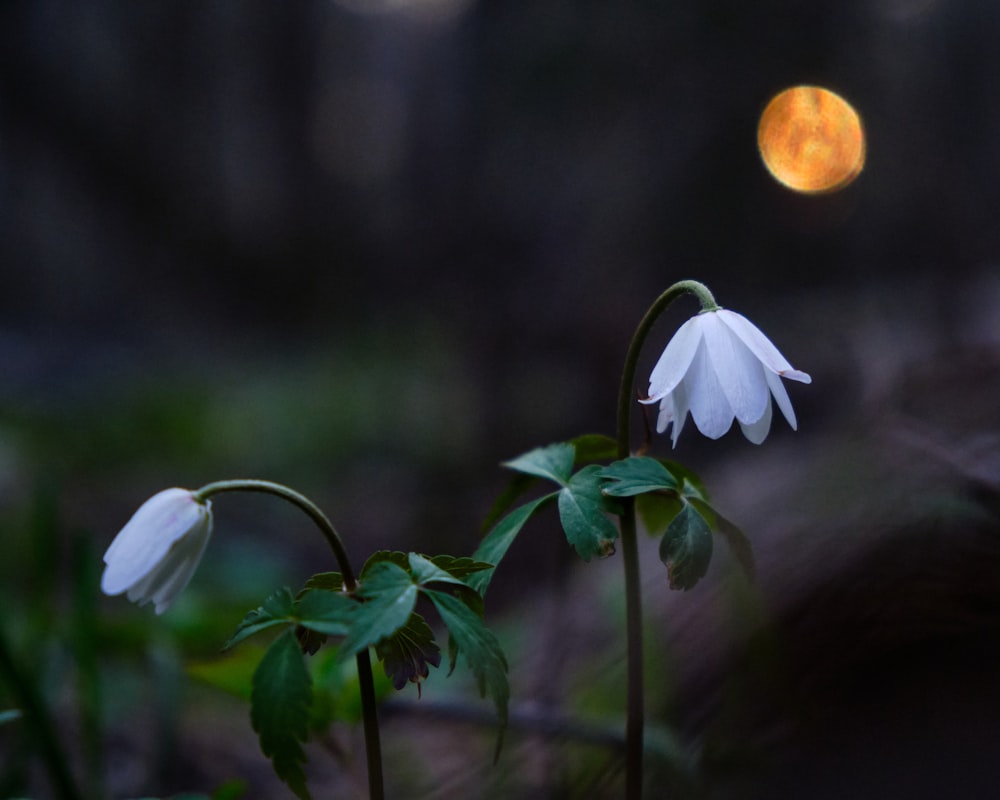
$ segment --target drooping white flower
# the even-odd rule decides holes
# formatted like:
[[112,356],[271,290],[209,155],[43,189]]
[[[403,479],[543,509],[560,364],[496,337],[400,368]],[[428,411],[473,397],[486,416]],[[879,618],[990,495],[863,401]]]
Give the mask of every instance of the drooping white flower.
[[672,423],[672,443],[676,444],[689,410],[700,432],[715,440],[729,430],[735,417],[748,440],[756,444],[763,442],[771,428],[771,394],[793,430],[797,427],[795,415],[781,377],[811,384],[810,375],[794,369],[765,335],[741,314],[718,308],[703,312],[684,323],[670,341],[651,373],[648,396],[642,403],[660,403],[657,431],[662,433]]
[[105,594],[116,595],[127,591],[129,600],[143,605],[153,601],[157,615],[163,613],[188,584],[203,555],[212,531],[211,502],[198,500],[191,490],[172,488],[160,492],[149,499],[141,506],[112,542],[104,556],[106,566],[100,586]]

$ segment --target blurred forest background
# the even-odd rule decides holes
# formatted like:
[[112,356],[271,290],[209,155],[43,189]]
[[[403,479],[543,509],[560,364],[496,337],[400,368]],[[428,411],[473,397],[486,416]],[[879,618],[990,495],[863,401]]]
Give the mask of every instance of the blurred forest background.
[[[606,2],[554,0],[317,0],[313,2],[6,2],[0,5],[0,621],[6,654],[29,679],[60,731],[61,756],[87,797],[246,790],[244,797],[287,797],[258,748],[244,700],[220,690],[211,666],[240,618],[275,588],[333,566],[307,520],[271,498],[227,496],[216,500],[216,531],[205,561],[179,603],[162,617],[97,592],[103,550],[141,502],[160,489],[240,476],[282,481],[314,498],[338,526],[356,563],[378,548],[471,554],[493,498],[507,481],[497,464],[533,447],[587,432],[613,433],[616,385],[630,335],[655,295],[682,277],[705,281],[721,303],[751,317],[814,384],[791,389],[800,431],[780,421],[759,449],[734,432],[714,443],[687,429],[673,455],[703,476],[715,503],[755,542],[758,580],[747,583],[720,541],[711,572],[692,592],[670,593],[652,540],[644,561],[655,797],[980,797],[992,794],[1000,748],[1000,408],[1000,5],[992,0],[697,0]],[[411,686],[382,709],[390,797],[617,797],[621,764],[616,741],[624,700],[620,561],[579,564],[552,520],[531,523],[494,581],[486,620],[501,633],[511,662],[515,724],[498,767],[492,765],[492,714],[461,675],[432,674],[419,703]],[[805,82],[836,90],[860,112],[867,136],[867,166],[855,183],[834,195],[799,196],[772,180],[756,153],[756,120],[776,91]],[[0,723],[0,795],[61,797],[26,718]],[[356,729],[338,725],[306,767],[317,796],[360,796],[365,771]],[[688,298],[656,328],[641,373],[696,304]],[[9,686],[0,685],[0,712],[18,705]],[[670,456],[668,437],[658,437],[653,452]]]

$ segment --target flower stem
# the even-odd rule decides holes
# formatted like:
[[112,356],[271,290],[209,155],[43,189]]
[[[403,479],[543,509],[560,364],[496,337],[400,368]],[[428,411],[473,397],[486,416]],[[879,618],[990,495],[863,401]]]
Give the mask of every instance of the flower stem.
[[[260,492],[277,496],[287,500],[300,508],[314,521],[328,542],[340,569],[345,590],[352,593],[357,587],[357,579],[352,568],[343,543],[336,529],[321,509],[305,496],[283,485],[264,480],[250,479],[236,479],[209,483],[193,493],[198,500],[204,501],[214,494],[236,491]],[[380,737],[374,689],[374,683],[369,648],[364,648],[356,657],[360,691],[368,772],[370,800],[384,800],[384,789]]]
[[[639,800],[642,792],[643,764],[644,708],[643,641],[641,601],[641,583],[637,547],[636,520],[634,498],[624,498],[620,527],[620,542],[623,560],[626,604],[627,673],[626,770],[626,800]],[[642,347],[649,332],[660,314],[676,299],[684,293],[694,293],[701,302],[703,312],[718,308],[710,291],[700,282],[685,280],[674,284],[656,299],[640,322],[634,334],[627,353],[618,396],[617,421],[617,455],[620,460],[630,455],[630,414],[634,397],[635,372]]]

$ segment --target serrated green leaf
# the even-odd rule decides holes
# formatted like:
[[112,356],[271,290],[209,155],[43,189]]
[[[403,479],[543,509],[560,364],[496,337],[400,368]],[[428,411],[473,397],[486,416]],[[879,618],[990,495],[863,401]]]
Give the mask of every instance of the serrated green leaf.
[[602,493],[601,466],[591,465],[582,469],[572,476],[567,485],[559,492],[558,506],[561,523],[568,540],[585,562],[596,556],[608,556],[614,552],[614,542],[618,535],[618,527],[605,514],[617,512],[617,505]]
[[381,561],[372,565],[365,574],[357,593],[364,601],[355,613],[350,631],[341,644],[338,652],[341,659],[351,656],[389,636],[406,624],[415,607],[418,589],[409,573],[390,561]]
[[429,558],[431,562],[436,566],[464,582],[470,576],[476,573],[493,569],[494,565],[490,563],[476,560],[469,557],[455,557],[447,555],[438,555]]
[[612,482],[603,485],[603,493],[610,496],[625,497],[654,492],[670,491],[675,492],[680,489],[680,485],[674,476],[664,465],[654,458],[634,456],[614,462],[600,472],[600,477]]
[[[484,534],[494,527],[499,520],[510,510],[519,497],[525,493],[540,480],[536,475],[519,472],[512,477],[487,514],[480,528]],[[573,446],[575,452],[573,465],[579,466],[598,461],[607,461],[613,459],[618,451],[616,441],[610,437],[599,434],[586,434],[570,440],[566,444]]]
[[465,587],[465,583],[448,572],[436,565],[430,560],[415,553],[408,553],[408,560],[410,571],[415,581],[421,585],[434,582],[455,584]]
[[344,586],[342,574],[338,572],[325,572],[315,574],[308,579],[304,586],[304,590],[312,589],[316,589],[334,592],[342,591]]
[[[426,596],[430,598],[448,629],[452,640],[463,655],[474,675],[481,696],[490,696],[497,710],[500,727],[497,745],[497,754],[502,742],[503,732],[507,724],[510,692],[507,674],[508,667],[505,655],[496,636],[487,628],[480,617],[466,606],[462,601],[446,593],[435,590],[425,590]],[[451,668],[455,667],[453,654]]]
[[258,735],[262,751],[271,761],[276,773],[301,800],[309,800],[310,796],[305,780],[305,774],[302,766],[307,760],[301,744],[308,738],[309,711],[312,699],[310,677],[292,631],[288,630],[275,639],[266,652],[254,674],[251,701],[251,723]]
[[402,551],[396,551],[382,550],[373,552],[367,559],[362,567],[359,578],[363,581],[369,570],[379,563],[390,563],[395,565],[406,571],[409,571],[408,554]]
[[[493,564],[480,561],[467,557],[456,557],[448,555],[441,555],[429,556],[422,554],[414,554],[425,560],[429,561],[433,566],[443,570],[461,581],[472,574],[493,568]],[[369,557],[362,569],[361,576],[365,577],[366,571],[376,563],[387,562],[394,564],[407,572],[411,572],[410,554],[402,551],[378,551]]]
[[[545,503],[557,497],[559,493],[551,493],[518,507],[501,520],[486,536],[472,556],[475,560],[498,565],[505,555],[518,534],[530,517]],[[484,595],[495,571],[495,569],[479,572],[469,577],[467,584],[480,593]]]
[[567,443],[559,443],[533,450],[505,463],[504,466],[515,471],[547,479],[563,485],[567,483],[572,473],[576,453],[574,445]]
[[659,551],[661,559],[666,566],[671,589],[689,590],[706,574],[712,556],[713,544],[711,529],[706,521],[691,504],[685,503],[684,507],[671,522],[661,540]]
[[268,597],[260,607],[249,612],[237,628],[235,633],[223,646],[223,651],[227,650],[239,642],[265,629],[287,622],[292,618],[294,603],[295,601],[289,588],[283,587]]
[[316,589],[305,591],[296,603],[293,610],[294,618],[299,625],[321,634],[337,636],[347,635],[361,606],[357,601],[342,593]]
[[419,693],[420,682],[429,676],[429,666],[440,667],[441,655],[432,630],[422,616],[413,613],[405,626],[375,645],[375,653],[396,690],[402,690],[407,682],[417,683]]

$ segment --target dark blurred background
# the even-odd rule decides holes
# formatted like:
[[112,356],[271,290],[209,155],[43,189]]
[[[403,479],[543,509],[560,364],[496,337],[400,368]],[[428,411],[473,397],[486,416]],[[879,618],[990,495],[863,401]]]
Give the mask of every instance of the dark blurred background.
[[[792,386],[800,432],[776,419],[771,437],[756,449],[734,432],[714,444],[690,426],[673,454],[704,476],[717,506],[741,525],[758,548],[759,577],[753,588],[742,581],[720,541],[714,571],[691,593],[667,596],[654,545],[644,562],[652,635],[652,721],[677,732],[671,778],[681,790],[719,797],[985,796],[1000,747],[997,653],[998,487],[1000,487],[1000,6],[991,0],[494,2],[491,0],[268,2],[5,2],[0,6],[0,592],[11,636],[27,663],[43,663],[41,686],[67,724],[92,725],[88,755],[74,735],[64,744],[77,772],[113,796],[212,789],[233,777],[270,797],[244,706],[210,696],[212,713],[174,718],[135,712],[163,683],[143,675],[170,673],[183,702],[199,691],[182,671],[193,659],[210,659],[241,616],[283,581],[292,586],[326,567],[323,544],[294,513],[265,498],[219,499],[215,535],[205,563],[177,607],[161,619],[120,599],[97,601],[100,554],[138,505],[155,491],[228,477],[262,477],[295,485],[329,511],[358,561],[380,548],[466,554],[504,477],[496,465],[527,449],[589,431],[613,433],[615,396],[624,349],[651,300],[676,279],[699,278],[771,336],[812,387]],[[491,594],[490,618],[506,633],[516,700],[548,713],[590,714],[613,725],[621,707],[619,563],[576,564],[550,519],[515,547]],[[387,711],[386,744],[411,780],[395,796],[616,796],[619,761],[530,728],[511,741],[499,774],[490,765],[489,725],[470,749],[463,729]],[[806,196],[782,187],[766,172],[755,149],[759,113],[776,91],[815,83],[840,93],[861,113],[868,163],[856,183],[834,194]],[[0,728],[7,785],[45,797],[45,776],[8,725]],[[644,372],[676,326],[697,309],[686,299],[656,328]],[[317,751],[309,776],[338,782],[348,770]],[[427,723],[446,745],[426,745],[426,764],[408,726]],[[74,724],[79,691],[99,705]],[[519,630],[524,607],[538,613],[539,631]],[[65,645],[88,617],[90,644]],[[451,696],[442,674],[423,691]],[[746,678],[783,688],[781,701]],[[89,692],[65,687],[91,673]],[[670,455],[668,438],[654,441],[654,453]]]

